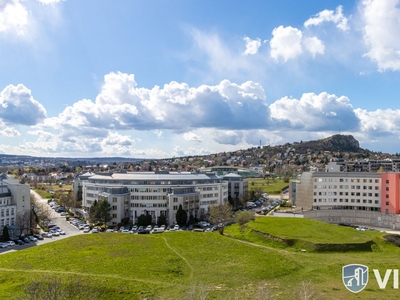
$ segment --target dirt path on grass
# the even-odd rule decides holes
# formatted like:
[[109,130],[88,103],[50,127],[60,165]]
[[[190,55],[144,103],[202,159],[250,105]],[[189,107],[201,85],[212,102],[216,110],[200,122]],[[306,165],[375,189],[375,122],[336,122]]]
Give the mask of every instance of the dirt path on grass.
[[189,278],[191,281],[193,277],[193,268],[190,263],[189,263],[185,257],[184,257],[177,251],[169,245],[166,239],[166,238],[163,237],[163,241],[164,240],[167,247],[175,253],[182,259],[183,259],[190,269],[190,273]]
[[242,240],[234,238],[234,237],[228,235],[224,235],[227,237],[238,242],[240,242],[244,244],[247,244],[253,246],[270,250],[276,252],[286,254],[300,254],[300,252],[290,251],[279,249],[271,247],[258,244]]

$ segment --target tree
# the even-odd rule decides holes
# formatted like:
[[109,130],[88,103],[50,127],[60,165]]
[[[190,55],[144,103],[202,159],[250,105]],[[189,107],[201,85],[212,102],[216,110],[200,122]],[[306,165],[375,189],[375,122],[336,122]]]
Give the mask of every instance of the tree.
[[99,201],[96,209],[97,213],[96,214],[101,222],[102,222],[106,225],[112,218],[110,211],[113,209],[107,200],[101,200],[103,201]]
[[250,210],[248,211],[241,211],[237,212],[236,216],[235,217],[235,222],[242,226],[250,221],[255,220],[254,212]]
[[224,229],[226,225],[230,223],[232,220],[232,207],[228,202],[224,202],[224,203],[217,205],[212,205],[209,212],[210,214],[209,220],[214,224],[218,224],[218,229],[220,234],[223,234]]
[[176,214],[176,221],[179,226],[182,226],[186,224],[187,222],[187,212],[183,210],[182,205],[180,204]]
[[93,223],[97,221],[99,219],[98,214],[98,208],[97,210],[98,205],[98,201],[96,200],[95,200],[90,208],[89,217],[90,221]]
[[3,239],[4,241],[8,241],[10,238],[8,228],[9,227],[5,226],[3,228]]
[[137,221],[138,226],[146,226],[151,225],[152,219],[151,215],[150,215],[146,213],[147,214],[143,214],[138,217],[138,223]]
[[161,214],[158,219],[157,222],[157,224],[159,227],[163,225],[167,226],[167,220],[165,215],[163,214]]

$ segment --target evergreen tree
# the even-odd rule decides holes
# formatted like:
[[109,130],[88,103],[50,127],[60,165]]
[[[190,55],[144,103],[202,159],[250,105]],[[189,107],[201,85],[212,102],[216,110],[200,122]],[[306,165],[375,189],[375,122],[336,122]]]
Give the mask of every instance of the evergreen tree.
[[107,224],[112,218],[110,211],[112,210],[111,206],[107,200],[103,200],[99,202],[96,209],[96,214],[95,216],[99,218],[99,220],[105,224]]
[[157,222],[157,224],[159,227],[163,225],[167,226],[167,220],[165,215],[163,214],[161,214],[158,219]]
[[180,204],[176,214],[176,221],[179,226],[182,226],[186,224],[187,222],[187,212],[183,210],[182,205]]
[[94,223],[95,222],[99,219],[98,216],[98,202],[99,201],[95,200],[92,205],[90,209],[90,211],[89,215],[90,221]]
[[10,238],[8,228],[7,226],[4,226],[3,231],[3,240],[6,241],[10,240]]

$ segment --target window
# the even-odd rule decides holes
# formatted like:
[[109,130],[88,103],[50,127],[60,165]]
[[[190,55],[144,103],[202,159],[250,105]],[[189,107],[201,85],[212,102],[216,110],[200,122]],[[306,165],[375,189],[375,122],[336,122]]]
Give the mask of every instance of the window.
[[389,184],[389,180],[386,180],[386,184]]
[[386,198],[389,198],[389,196],[390,195],[386,194]]
[[114,218],[117,218],[117,214],[112,214],[113,219]]
[[113,206],[112,209],[113,210],[117,210],[117,206]]
[[115,196],[113,199],[113,202],[117,202],[117,198]]
[[387,207],[389,204],[389,202],[386,202]]
[[386,187],[386,191],[389,191],[389,187]]

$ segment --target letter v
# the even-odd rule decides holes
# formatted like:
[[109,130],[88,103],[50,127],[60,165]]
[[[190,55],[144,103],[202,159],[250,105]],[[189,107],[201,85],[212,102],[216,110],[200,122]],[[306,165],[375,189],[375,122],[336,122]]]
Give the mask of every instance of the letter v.
[[392,269],[387,269],[383,281],[380,275],[379,270],[375,269],[373,271],[376,279],[378,283],[380,289],[382,289],[386,288],[387,283],[389,279],[390,275],[392,271]]

